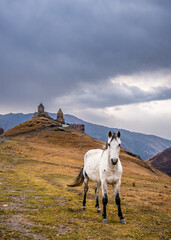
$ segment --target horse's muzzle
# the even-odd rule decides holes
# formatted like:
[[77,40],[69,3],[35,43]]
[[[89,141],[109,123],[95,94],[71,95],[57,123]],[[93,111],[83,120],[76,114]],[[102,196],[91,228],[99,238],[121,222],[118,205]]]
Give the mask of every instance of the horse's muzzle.
[[116,165],[118,161],[118,159],[111,159],[111,161],[112,165]]

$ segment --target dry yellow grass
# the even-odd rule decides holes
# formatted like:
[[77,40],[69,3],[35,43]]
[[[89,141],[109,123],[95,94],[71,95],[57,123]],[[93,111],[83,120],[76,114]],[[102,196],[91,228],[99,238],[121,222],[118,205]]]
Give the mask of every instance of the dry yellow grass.
[[58,127],[58,126],[57,122],[51,119],[45,118],[46,117],[43,117],[39,118],[34,118],[18,125],[6,131],[3,135],[6,136],[17,135],[15,134],[31,132],[37,130],[43,129],[49,127]]
[[[107,206],[108,220],[109,225],[103,225],[101,216],[96,213],[94,206],[94,183],[90,183],[90,189],[88,195],[86,212],[81,212],[83,187],[72,189],[67,187],[67,183],[72,182],[79,169],[83,164],[83,157],[87,150],[94,148],[101,148],[103,143],[79,132],[70,130],[64,131],[54,130],[50,128],[43,128],[38,131],[33,131],[5,139],[0,145],[0,186],[1,190],[0,203],[1,214],[0,227],[0,239],[98,239],[170,239],[170,231],[169,227],[171,222],[170,205],[170,178],[166,175],[161,173],[153,168],[151,168],[139,159],[128,155],[122,148],[120,156],[124,171],[123,173],[121,189],[121,196],[123,212],[128,223],[126,226],[120,225],[118,217],[111,187],[109,187],[109,202]],[[20,128],[11,130],[10,134],[19,133],[19,131],[24,131],[24,125]]]

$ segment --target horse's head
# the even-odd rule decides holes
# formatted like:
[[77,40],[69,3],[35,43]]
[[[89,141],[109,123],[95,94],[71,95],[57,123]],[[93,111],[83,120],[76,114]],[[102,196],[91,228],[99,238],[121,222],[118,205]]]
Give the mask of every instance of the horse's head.
[[121,134],[119,130],[118,133],[115,133],[111,131],[109,131],[108,136],[108,141],[107,146],[108,144],[109,154],[110,160],[113,165],[116,165],[118,161],[119,157],[120,149],[121,142],[120,138]]

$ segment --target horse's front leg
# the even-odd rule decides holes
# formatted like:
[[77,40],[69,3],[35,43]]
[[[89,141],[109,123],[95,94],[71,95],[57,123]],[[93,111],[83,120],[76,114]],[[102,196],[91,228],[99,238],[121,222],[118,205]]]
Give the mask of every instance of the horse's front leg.
[[119,183],[117,183],[113,186],[115,199],[115,202],[117,206],[118,210],[118,215],[120,219],[120,221],[122,224],[126,224],[126,222],[123,216],[121,208],[121,203],[119,191],[120,189],[120,181],[117,182]]
[[106,224],[107,224],[106,208],[108,202],[107,187],[107,182],[105,181],[103,182],[102,183],[102,196],[103,210],[102,216],[103,218],[102,222]]
[[97,213],[101,213],[101,210],[99,206],[99,194],[101,183],[97,183],[95,190],[95,198],[96,202],[95,206],[97,210]]

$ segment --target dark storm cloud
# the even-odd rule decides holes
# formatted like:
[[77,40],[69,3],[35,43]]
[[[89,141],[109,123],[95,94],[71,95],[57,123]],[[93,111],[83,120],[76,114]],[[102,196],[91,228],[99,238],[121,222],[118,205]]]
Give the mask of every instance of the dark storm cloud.
[[[86,0],[63,0],[59,1],[53,0],[32,0],[28,1],[24,0],[2,0],[0,3],[0,63],[0,104],[13,104],[21,102],[29,102],[31,104],[41,100],[48,102],[56,97],[68,95],[73,92],[80,92],[85,90],[80,88],[80,82],[90,84],[90,89],[92,84],[100,87],[105,84],[110,86],[109,79],[120,74],[131,74],[140,71],[151,71],[164,68],[169,70],[171,63],[171,33],[170,29],[171,17],[171,1],[147,0],[128,0],[117,1],[105,0],[98,1]],[[129,103],[143,101],[149,101],[155,99],[167,99],[169,89],[160,89],[161,93],[156,91],[150,96],[146,93],[136,88],[137,94],[131,89],[134,94],[130,95],[125,92],[125,96],[120,98],[119,91],[125,89],[118,89],[117,94],[110,93],[106,98],[105,92],[100,100],[98,94],[94,94],[94,106],[98,102],[101,107],[110,105],[112,101],[118,104],[122,104],[127,101]],[[81,100],[88,103],[88,95],[84,94]]]
[[132,104],[132,103],[149,102],[155,100],[166,100],[171,98],[171,88],[165,87],[157,87],[152,90],[154,91],[144,91],[141,89],[137,87],[133,86],[129,86],[126,84],[111,83],[107,85],[103,84],[99,85],[101,86],[92,85],[91,88],[89,86],[85,86],[85,85],[81,88],[82,90],[80,92],[76,91],[72,93],[72,95],[65,96],[64,98],[60,99],[60,96],[56,101],[60,104],[76,106],[81,109],[89,106],[92,108],[102,108],[114,106]]

